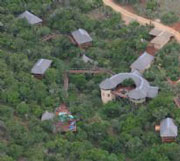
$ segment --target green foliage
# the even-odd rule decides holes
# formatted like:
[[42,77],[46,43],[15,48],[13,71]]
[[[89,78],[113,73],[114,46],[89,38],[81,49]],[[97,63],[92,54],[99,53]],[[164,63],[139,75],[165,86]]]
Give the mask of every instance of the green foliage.
[[9,155],[1,155],[1,161],[13,161],[13,158],[8,156]]
[[29,112],[29,106],[24,102],[23,102],[19,104],[16,109],[19,114],[23,115]]
[[[178,60],[179,52],[179,45],[173,42],[169,44],[157,53],[153,66],[149,70],[144,73],[144,77],[150,81],[153,85],[159,86],[161,90],[159,96],[151,100],[142,105],[135,105],[130,103],[125,99],[117,101],[113,101],[103,106],[100,97],[99,83],[110,75],[108,74],[72,74],[68,73],[69,81],[68,98],[63,88],[64,84],[64,72],[76,68],[85,69],[101,67],[111,70],[116,73],[130,71],[129,65],[136,60],[140,53],[146,49],[147,42],[141,40],[149,40],[148,34],[150,27],[146,26],[140,26],[138,23],[134,22],[127,26],[123,22],[120,14],[114,12],[109,8],[102,6],[102,0],[73,0],[69,1],[33,0],[29,1],[21,0],[0,0],[0,18],[4,28],[0,30],[0,124],[0,160],[5,161],[11,161],[25,159],[32,161],[121,161],[129,160],[136,161],[176,161],[179,156],[179,144],[161,144],[159,134],[154,132],[154,125],[165,117],[169,116],[173,117],[178,125],[180,125],[180,113],[172,101],[175,94],[179,93],[179,89],[167,85],[166,78],[169,77],[175,81],[179,76],[179,64]],[[44,111],[54,112],[56,107],[65,102],[72,113],[77,119],[77,133],[69,132],[65,134],[57,133],[53,133],[54,121],[41,121],[40,119]],[[92,47],[83,50],[72,44],[68,37],[71,31],[79,28],[84,28],[89,32],[93,39]],[[32,76],[30,70],[39,58],[45,58],[53,60],[51,67],[46,72],[42,80],[39,80]],[[42,25],[29,25],[26,20],[20,20],[16,18],[23,10],[28,10],[41,17],[44,21]],[[85,54],[98,62],[97,66],[84,63],[81,59],[82,54]],[[95,10],[97,10],[103,14],[103,20],[98,17],[90,18],[89,14]],[[58,34],[54,38],[48,41],[42,41],[43,37],[54,33]],[[148,10],[155,10],[154,1],[149,4]],[[124,85],[133,85],[132,81],[126,81]],[[135,3],[138,1],[124,1],[121,3]]]
[[163,23],[168,25],[171,24],[172,24],[178,21],[179,18],[178,17],[174,12],[170,12],[163,14],[161,18],[161,19]]
[[[149,105],[149,110],[151,110],[153,118],[154,116],[155,118],[160,120],[167,116],[169,116],[173,117],[173,108],[175,108],[174,103],[172,101],[173,97],[172,99],[172,95],[168,94],[164,94],[166,93],[162,94],[160,93],[158,97],[154,100],[153,99]],[[167,99],[164,99],[165,98]]]
[[134,85],[134,81],[131,79],[127,79],[122,82],[122,86],[127,87],[133,86]]
[[180,48],[179,44],[178,44],[174,42],[173,42],[171,43],[170,43],[163,49],[157,54],[156,63],[163,71],[163,68],[166,72],[167,77],[169,77],[173,80],[177,80],[179,77],[179,69],[180,65],[179,60],[179,52]]
[[103,107],[103,114],[108,118],[113,118],[118,117],[121,113],[122,106],[116,103],[112,102],[111,102],[107,104]]
[[104,161],[116,161],[118,160],[116,156],[112,155],[109,155],[107,151],[105,151],[98,149],[93,149],[85,152],[84,153],[81,158],[81,161],[97,161],[95,160]]
[[124,4],[133,4],[139,2],[139,0],[115,0],[118,2]]
[[149,10],[153,11],[157,10],[158,6],[158,4],[157,0],[149,0],[146,5],[146,9]]
[[10,145],[9,145],[8,149],[8,153],[12,155],[12,157],[17,159],[19,157],[23,154],[23,147],[16,144],[12,144]]
[[158,146],[154,146],[148,149],[146,148],[143,153],[143,155],[139,155],[139,158],[138,156],[137,161],[139,160],[146,161],[144,160],[151,161],[156,160],[161,161],[165,161],[176,160],[177,157],[179,157],[179,152],[178,154],[179,146],[176,144],[173,143],[169,144],[163,144]]

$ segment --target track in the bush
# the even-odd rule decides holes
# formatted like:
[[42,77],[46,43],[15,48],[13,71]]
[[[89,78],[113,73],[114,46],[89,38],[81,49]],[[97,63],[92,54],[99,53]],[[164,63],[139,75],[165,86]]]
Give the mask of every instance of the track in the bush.
[[122,18],[127,24],[132,21],[136,21],[143,25],[147,25],[146,24],[150,25],[150,24],[159,29],[163,31],[165,31],[173,34],[176,40],[180,43],[180,33],[172,28],[163,24],[146,18],[142,17],[130,12],[123,8],[119,5],[117,4],[112,0],[103,0],[103,3],[108,6],[110,7],[117,12],[120,12],[122,16]]

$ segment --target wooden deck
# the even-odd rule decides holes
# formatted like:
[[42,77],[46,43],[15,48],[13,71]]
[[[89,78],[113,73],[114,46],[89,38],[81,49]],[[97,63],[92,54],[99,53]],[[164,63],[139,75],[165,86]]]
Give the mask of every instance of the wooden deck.
[[180,108],[180,97],[176,97],[175,96],[174,101],[178,108]]
[[42,40],[43,42],[48,41],[57,37],[59,35],[54,33],[52,34],[50,34],[43,37]]
[[163,143],[168,143],[177,141],[176,140],[176,138],[172,137],[163,137],[161,138]]

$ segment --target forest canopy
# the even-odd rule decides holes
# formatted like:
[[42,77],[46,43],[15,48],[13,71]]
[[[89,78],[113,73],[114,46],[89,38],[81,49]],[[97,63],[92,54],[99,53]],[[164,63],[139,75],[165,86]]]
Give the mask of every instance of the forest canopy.
[[[137,22],[133,22],[126,26],[122,19],[120,14],[116,13],[109,8],[104,6],[101,0],[73,0],[69,1],[47,0],[0,0],[0,114],[0,161],[7,161],[93,161],[178,161],[180,146],[178,137],[176,142],[167,144],[162,144],[159,134],[154,131],[154,126],[159,123],[164,117],[173,117],[177,125],[180,126],[180,112],[173,102],[173,97],[177,95],[179,88],[173,87],[167,82],[167,77],[176,80],[179,76],[179,64],[178,60],[180,45],[173,41],[158,52],[153,64],[151,68],[144,73],[144,77],[151,82],[151,84],[159,87],[160,91],[157,97],[139,105],[135,105],[128,101],[122,99],[102,105],[99,87],[100,82],[109,77],[109,74],[69,74],[69,85],[68,94],[64,89],[64,72],[73,69],[93,69],[97,67],[107,69],[115,73],[126,72],[130,72],[130,66],[140,55],[145,50],[150,39],[149,32],[152,26],[141,26]],[[45,111],[54,112],[57,107],[62,103],[66,104],[71,112],[77,119],[77,132],[57,133],[53,133],[53,120],[41,121],[41,116]],[[69,34],[73,31],[83,27],[90,34],[93,39],[92,46],[84,50],[79,48],[70,41]],[[37,79],[31,75],[31,70],[34,64],[41,58],[52,60],[52,64],[45,74],[42,80]],[[17,16],[24,12],[26,9],[41,18],[44,22],[40,25],[30,25],[26,19],[18,19]],[[98,65],[83,62],[81,58],[82,54],[85,54],[92,59],[96,61]],[[42,41],[45,37],[54,33],[56,36],[48,41]],[[131,80],[124,84],[132,83]]]

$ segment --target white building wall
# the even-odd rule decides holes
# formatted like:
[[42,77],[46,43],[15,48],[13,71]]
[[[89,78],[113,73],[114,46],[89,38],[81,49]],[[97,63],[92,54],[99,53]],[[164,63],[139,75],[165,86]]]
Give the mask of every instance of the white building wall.
[[110,101],[114,100],[115,98],[115,97],[111,92],[111,90],[105,90],[101,89],[101,98],[103,103],[105,104],[109,102]]

